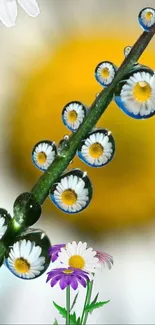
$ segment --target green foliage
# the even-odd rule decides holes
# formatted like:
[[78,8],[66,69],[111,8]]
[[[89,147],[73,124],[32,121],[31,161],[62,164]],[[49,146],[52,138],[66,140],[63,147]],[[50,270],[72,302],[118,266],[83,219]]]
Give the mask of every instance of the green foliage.
[[106,304],[109,303],[110,300],[103,302],[98,302],[96,303],[92,302],[89,306],[88,304],[85,308],[85,312],[89,312],[89,313],[96,309],[101,307]]
[[75,305],[78,297],[79,292],[76,294],[71,307],[70,310],[71,311]]
[[[60,306],[53,301],[53,303],[55,307],[59,312],[62,317],[66,319],[67,317],[67,312],[66,308],[64,308]],[[76,316],[76,313],[75,312],[72,314],[70,314],[70,325],[80,324],[80,322],[78,321],[80,321],[79,317],[77,320]]]

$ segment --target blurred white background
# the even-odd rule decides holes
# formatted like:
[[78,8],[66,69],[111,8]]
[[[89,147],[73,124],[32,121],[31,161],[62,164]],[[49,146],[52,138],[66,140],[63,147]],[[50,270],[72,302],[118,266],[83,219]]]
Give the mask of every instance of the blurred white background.
[[[125,1],[105,0],[38,0],[41,12],[40,16],[35,19],[30,18],[19,8],[17,23],[16,27],[9,29],[0,24],[0,38],[1,42],[0,59],[0,206],[7,209],[12,214],[13,203],[18,194],[28,189],[24,188],[24,185],[16,182],[9,169],[5,154],[7,147],[9,130],[5,128],[5,121],[9,112],[7,103],[13,99],[17,90],[16,85],[19,81],[21,71],[27,68],[26,64],[29,60],[35,66],[43,53],[48,52],[48,37],[53,43],[53,51],[55,51],[57,35],[65,32],[72,28],[72,24],[82,30],[84,25],[88,26],[96,19],[102,23],[105,17],[110,16],[106,27],[119,19],[121,11],[122,26],[127,23],[129,32],[133,27],[133,12],[139,12],[143,7],[155,5],[155,1],[136,0]],[[100,248],[114,257],[114,266],[111,272],[107,269],[95,279],[94,295],[99,291],[101,300],[112,300],[109,304],[93,313],[88,322],[90,324],[155,324],[155,226],[154,222],[139,231],[133,229],[108,234],[101,240],[97,242],[83,235],[79,236],[72,227],[67,224],[62,226],[60,221],[44,221],[43,216],[37,226],[45,231],[49,236],[53,244],[67,242],[72,239],[86,241],[95,248]],[[54,300],[59,304],[64,304],[64,293],[60,293],[59,286],[51,289],[49,284],[45,284],[46,274],[33,281],[22,281],[14,276],[3,266],[0,270],[0,324],[52,324],[55,317],[59,320],[59,324],[63,323],[62,319],[57,315],[57,311],[53,308],[52,301]],[[81,298],[85,291],[81,290]],[[137,27],[136,34],[139,27],[137,22]]]

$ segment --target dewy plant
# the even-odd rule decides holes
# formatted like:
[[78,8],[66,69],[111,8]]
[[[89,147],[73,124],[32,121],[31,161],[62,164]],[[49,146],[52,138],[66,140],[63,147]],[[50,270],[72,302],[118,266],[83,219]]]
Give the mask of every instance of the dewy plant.
[[[102,167],[109,163],[115,154],[115,142],[111,131],[94,126],[113,99],[124,113],[135,119],[145,119],[155,115],[155,73],[151,68],[140,64],[137,61],[145,49],[155,33],[155,9],[148,7],[140,11],[138,19],[144,31],[133,47],[127,46],[124,50],[125,59],[119,69],[112,62],[104,61],[98,64],[95,70],[95,78],[104,88],[89,108],[77,101],[67,103],[62,111],[62,121],[72,133],[64,137],[58,145],[50,140],[45,140],[36,144],[32,151],[32,161],[43,173],[30,192],[23,193],[15,200],[13,208],[13,219],[5,209],[0,209],[0,266],[4,264],[14,275],[22,279],[34,279],[44,273],[51,262],[59,261],[61,267],[53,269],[48,273],[47,279],[52,287],[58,283],[62,290],[66,289],[66,308],[61,307],[54,302],[54,306],[66,320],[66,324],[86,324],[88,316],[94,309],[101,307],[107,302],[98,302],[98,293],[92,302],[91,299],[93,282],[98,269],[107,264],[110,270],[114,259],[108,254],[87,247],[87,243],[62,243],[52,246],[48,237],[42,230],[31,228],[41,216],[41,207],[48,195],[57,207],[66,213],[76,214],[82,211],[89,205],[93,195],[93,190],[91,182],[86,172],[79,169],[70,169],[69,166],[75,154],[86,164],[95,168]],[[80,284],[86,288],[86,296],[82,313],[77,317],[73,311],[77,298],[77,293],[71,306],[70,302],[70,288],[76,290]]]

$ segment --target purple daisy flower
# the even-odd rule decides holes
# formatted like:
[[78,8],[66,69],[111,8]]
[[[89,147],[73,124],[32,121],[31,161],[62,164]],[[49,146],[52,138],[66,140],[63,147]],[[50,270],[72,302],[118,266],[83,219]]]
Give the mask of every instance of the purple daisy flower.
[[47,273],[48,275],[46,282],[46,284],[49,280],[50,282],[51,287],[55,286],[57,283],[58,281],[59,283],[60,287],[63,291],[69,284],[75,291],[77,288],[79,283],[84,287],[86,287],[87,283],[87,281],[91,281],[90,280],[88,276],[88,273],[82,270],[78,269],[70,268],[70,267],[68,268],[60,268],[54,269]]
[[58,256],[58,254],[61,250],[61,248],[66,246],[66,244],[56,244],[58,245],[53,245],[53,246],[49,248],[48,253],[51,258],[52,262],[55,262],[57,260]]

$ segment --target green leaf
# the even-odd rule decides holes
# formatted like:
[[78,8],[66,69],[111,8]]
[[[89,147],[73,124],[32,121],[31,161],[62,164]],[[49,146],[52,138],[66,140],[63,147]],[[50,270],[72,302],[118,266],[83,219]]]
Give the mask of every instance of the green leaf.
[[59,312],[62,317],[66,319],[67,313],[66,309],[60,306],[53,301],[53,303],[55,307]]
[[76,322],[77,325],[81,325],[81,321],[80,316],[77,320],[77,324]]
[[95,304],[97,301],[99,293],[97,293],[96,297],[94,299],[91,304]]
[[70,312],[72,310],[76,303],[79,292],[78,292],[75,297],[73,301],[72,306],[71,305]]
[[58,322],[55,318],[53,325],[58,325]]
[[96,304],[92,303],[91,304],[86,306],[85,311],[87,312],[91,312],[95,309],[99,308],[108,303],[110,300],[107,300],[109,301],[94,303]]
[[[97,301],[99,293],[98,293],[94,299],[91,303],[90,305],[94,304],[93,305],[97,302]],[[89,312],[91,313],[89,314],[92,314],[93,310]]]
[[[64,308],[60,306],[53,301],[53,303],[55,307],[59,312],[62,317],[66,319],[67,315],[67,310]],[[70,325],[75,325],[77,322],[76,318],[76,314],[75,312],[72,314],[70,314]]]

